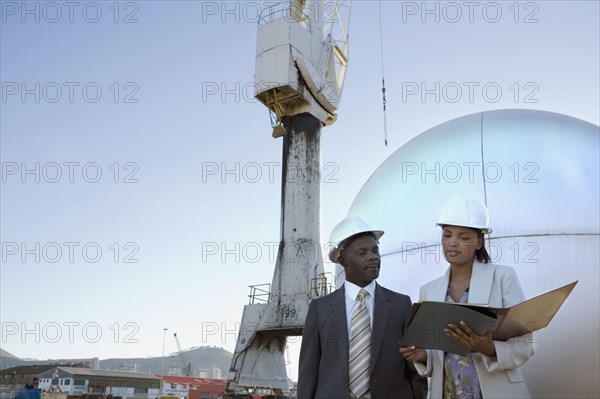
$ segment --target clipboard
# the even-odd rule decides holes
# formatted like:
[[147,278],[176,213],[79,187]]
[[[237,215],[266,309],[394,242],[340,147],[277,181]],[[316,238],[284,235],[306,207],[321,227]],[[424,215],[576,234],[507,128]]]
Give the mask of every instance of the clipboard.
[[412,310],[408,325],[400,345],[405,346],[413,346],[429,349],[435,349],[458,354],[463,356],[469,353],[469,349],[458,343],[446,335],[442,330],[450,323],[457,324],[461,321],[466,322],[478,335],[483,335],[490,331],[494,340],[504,341],[510,338],[524,335],[548,326],[552,319],[576,285],[578,280],[567,285],[535,297],[509,308],[494,308],[481,305],[426,301],[413,304]]

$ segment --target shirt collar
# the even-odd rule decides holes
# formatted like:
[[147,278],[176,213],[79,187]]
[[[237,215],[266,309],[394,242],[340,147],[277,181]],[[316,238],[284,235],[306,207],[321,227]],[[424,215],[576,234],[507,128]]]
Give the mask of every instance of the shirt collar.
[[376,286],[376,281],[374,280],[365,287],[360,287],[348,281],[345,281],[344,284],[346,295],[348,295],[352,300],[356,300],[358,294],[361,289],[365,289],[373,299],[374,295]]

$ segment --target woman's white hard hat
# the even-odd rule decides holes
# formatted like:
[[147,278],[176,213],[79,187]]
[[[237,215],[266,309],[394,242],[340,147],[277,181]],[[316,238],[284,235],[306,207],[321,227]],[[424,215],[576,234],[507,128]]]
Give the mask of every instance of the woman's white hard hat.
[[473,228],[481,230],[485,234],[490,234],[492,230],[489,225],[489,213],[485,205],[475,198],[469,195],[463,195],[453,198],[443,209],[439,219],[436,224],[439,226],[443,226],[447,225]]
[[344,218],[339,224],[335,226],[330,235],[330,244],[333,244],[329,252],[329,257],[332,262],[339,263],[339,259],[340,251],[343,247],[343,243],[353,236],[363,233],[371,232],[377,241],[385,232],[381,230],[373,230],[362,218],[355,216]]

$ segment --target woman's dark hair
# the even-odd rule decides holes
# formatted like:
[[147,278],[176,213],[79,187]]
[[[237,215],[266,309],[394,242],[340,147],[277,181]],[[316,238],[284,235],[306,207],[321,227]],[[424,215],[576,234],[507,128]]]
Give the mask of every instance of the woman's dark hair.
[[489,255],[485,246],[485,237],[484,233],[480,230],[479,229],[475,229],[482,238],[483,243],[481,248],[475,251],[475,256],[478,261],[482,263],[490,263],[491,261],[490,255]]

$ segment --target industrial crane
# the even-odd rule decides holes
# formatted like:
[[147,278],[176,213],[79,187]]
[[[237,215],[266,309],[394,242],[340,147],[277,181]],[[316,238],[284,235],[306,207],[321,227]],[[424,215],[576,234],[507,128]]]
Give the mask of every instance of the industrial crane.
[[185,376],[192,376],[193,374],[193,370],[191,362],[190,362],[182,348],[178,338],[177,333],[174,333],[174,337],[176,342],[182,367],[182,374]]
[[244,310],[226,387],[226,396],[252,392],[260,388],[270,389],[275,395],[288,395],[289,381],[285,367],[284,353],[288,337],[301,335],[310,300],[328,293],[323,264],[320,240],[320,194],[321,190],[320,141],[321,127],[335,123],[348,59],[348,26],[350,14],[350,0],[311,1],[307,0],[291,0],[266,8],[259,19],[255,72],[255,97],[268,108],[272,119],[273,137],[283,137],[283,159],[280,241],[271,288],[266,303],[255,303],[253,295]]

